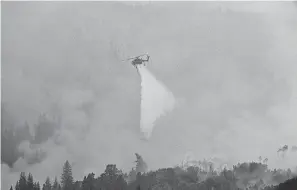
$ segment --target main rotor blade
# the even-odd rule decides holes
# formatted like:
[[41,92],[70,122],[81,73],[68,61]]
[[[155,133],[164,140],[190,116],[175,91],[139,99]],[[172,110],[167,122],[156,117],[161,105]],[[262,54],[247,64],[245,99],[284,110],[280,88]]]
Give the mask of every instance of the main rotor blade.
[[121,61],[126,61],[132,59],[133,59],[146,55],[148,56],[148,54],[141,54],[141,55],[133,57],[128,58],[124,60]]

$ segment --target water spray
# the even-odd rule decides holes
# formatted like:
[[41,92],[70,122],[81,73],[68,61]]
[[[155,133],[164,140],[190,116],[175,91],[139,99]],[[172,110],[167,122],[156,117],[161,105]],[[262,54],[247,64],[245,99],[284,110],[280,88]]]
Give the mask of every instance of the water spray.
[[[141,103],[140,107],[141,107],[140,129],[143,134],[145,139],[148,140],[151,136],[156,120],[170,111],[175,107],[176,101],[174,96],[171,91],[169,91],[167,87],[155,78],[155,77],[147,68],[145,62],[149,62],[150,56],[147,54],[137,56],[125,60],[132,60],[131,64],[136,68],[141,79]],[[146,58],[145,60],[144,55]]]

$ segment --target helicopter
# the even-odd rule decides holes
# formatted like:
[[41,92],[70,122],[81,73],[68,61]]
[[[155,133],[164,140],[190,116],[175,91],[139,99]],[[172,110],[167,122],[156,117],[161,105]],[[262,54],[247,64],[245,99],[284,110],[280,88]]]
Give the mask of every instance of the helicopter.
[[[147,54],[143,54],[138,56],[132,57],[121,61],[125,61],[132,60],[131,64],[132,64],[136,69],[137,65],[142,65],[142,63],[145,67],[146,65],[145,61],[146,62],[149,62],[150,56]],[[146,59],[143,59],[142,56],[146,56]]]

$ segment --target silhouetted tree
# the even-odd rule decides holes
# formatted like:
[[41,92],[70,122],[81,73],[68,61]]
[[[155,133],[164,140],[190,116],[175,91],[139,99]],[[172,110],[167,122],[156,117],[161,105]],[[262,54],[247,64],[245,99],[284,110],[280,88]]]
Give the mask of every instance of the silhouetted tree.
[[[145,190],[214,190],[238,190],[238,186],[243,189],[272,190],[286,190],[291,188],[293,190],[296,186],[297,178],[293,178],[285,181],[277,186],[265,186],[264,182],[261,178],[262,172],[268,172],[264,175],[268,174],[272,176],[272,180],[276,180],[275,182],[288,178],[291,174],[290,170],[273,170],[275,171],[266,170],[266,166],[262,167],[262,164],[252,163],[243,163],[233,167],[233,170],[224,169],[219,175],[216,171],[209,175],[209,171],[205,171],[197,166],[190,166],[186,168],[179,167],[158,169],[157,171],[152,171],[145,173],[138,172],[134,180],[128,184],[125,180],[128,176],[116,167],[116,165],[112,164],[107,165],[105,171],[97,178],[95,178],[95,174],[91,173],[84,177],[82,181],[77,181],[73,182],[71,167],[68,161],[66,161],[63,168],[62,179],[65,190],[134,190],[138,189]],[[15,186],[15,190],[40,190],[40,186],[38,182],[34,184],[33,176],[29,173],[27,179],[24,172],[21,172],[20,177]],[[62,190],[56,176],[52,186],[49,177],[47,177],[42,189],[45,190]],[[257,174],[256,178],[261,177],[252,186],[250,182],[255,180],[254,174]],[[11,186],[10,190],[13,190]]]
[[110,190],[116,190],[118,189],[123,190],[127,188],[127,184],[125,180],[124,179],[122,171],[117,169],[116,165],[110,164],[108,165],[107,165],[105,170],[104,173],[101,174],[98,180],[97,187],[97,188],[101,189],[99,188]]
[[61,176],[61,181],[62,189],[65,190],[72,190],[73,184],[72,168],[68,160],[67,160],[64,165],[63,168],[63,172]]
[[54,182],[52,186],[52,190],[58,190],[59,188],[59,183],[57,179],[57,177],[55,177]]
[[45,183],[44,182],[42,190],[51,190],[52,188],[51,182],[49,177],[47,177]]
[[19,181],[17,181],[15,186],[15,190],[20,190],[20,188]]
[[87,177],[85,176],[82,182],[82,190],[94,190],[95,188],[95,177],[94,179],[95,174],[93,173],[89,173]]
[[27,189],[30,190],[34,190],[34,184],[33,177],[31,173],[28,174],[27,183]]
[[36,190],[40,190],[40,186],[39,182],[35,183],[37,182],[34,182],[34,186],[33,189]]
[[27,181],[26,176],[24,172],[21,172],[19,182],[19,186],[20,190],[27,190]]

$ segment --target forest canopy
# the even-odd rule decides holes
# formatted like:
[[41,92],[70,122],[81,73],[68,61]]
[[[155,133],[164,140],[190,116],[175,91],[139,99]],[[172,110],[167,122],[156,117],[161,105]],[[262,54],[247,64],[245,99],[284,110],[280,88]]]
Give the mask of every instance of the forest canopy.
[[197,166],[184,167],[178,166],[171,168],[161,168],[156,171],[142,172],[136,172],[140,168],[139,163],[140,159],[137,153],[136,168],[134,168],[128,173],[124,173],[113,164],[107,164],[104,172],[97,176],[93,173],[90,173],[80,180],[74,180],[72,174],[72,168],[69,162],[65,161],[60,179],[56,177],[47,177],[43,183],[33,180],[33,176],[29,173],[27,177],[25,173],[21,172],[19,180],[16,182],[15,187],[11,186],[9,190],[95,190],[142,190],[140,189],[147,190],[180,190],[184,189],[191,190],[208,190],[210,189],[217,190],[285,190],[294,189],[297,184],[297,174],[293,175],[291,171],[274,170],[274,171],[267,170],[267,166],[261,163],[251,162],[253,163],[244,163],[233,166],[233,169],[228,169],[226,168],[219,172],[211,169],[206,171]]
[[[174,3],[153,2],[145,5],[131,5],[121,2],[70,2],[3,2],[1,9],[1,70],[1,89],[1,147],[2,185],[13,184],[12,188],[31,189],[83,188],[83,180],[86,189],[127,187],[132,189],[153,186],[160,189],[173,188],[232,188],[253,185],[261,187],[280,184],[293,177],[296,172],[292,169],[296,164],[296,133],[292,133],[296,127],[296,70],[296,17],[296,8],[291,2],[279,3],[267,2],[256,5],[252,3]],[[152,61],[148,68],[177,96],[186,103],[158,122],[151,141],[145,142],[139,140],[139,78],[131,64],[124,64],[119,60],[148,51]],[[200,155],[200,160],[217,152],[233,164],[240,160],[255,160],[258,156],[269,157],[269,162],[241,163],[223,172],[207,166],[168,167],[178,163],[189,149]],[[134,152],[148,162],[132,169]],[[64,175],[61,167],[67,159],[68,163]],[[150,167],[155,169],[147,171]]]

